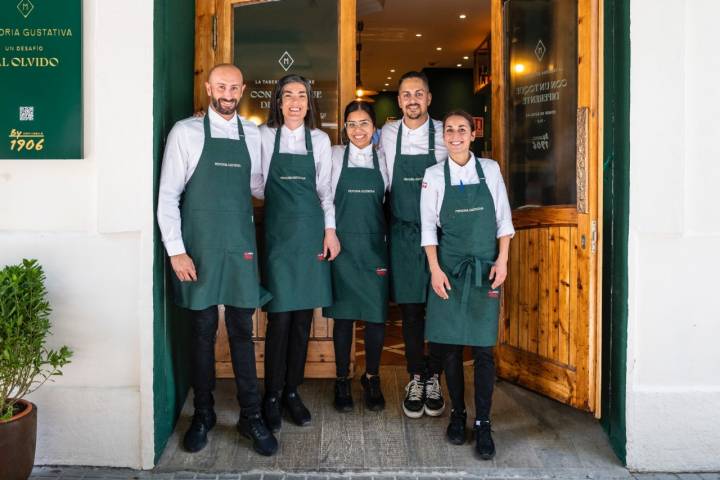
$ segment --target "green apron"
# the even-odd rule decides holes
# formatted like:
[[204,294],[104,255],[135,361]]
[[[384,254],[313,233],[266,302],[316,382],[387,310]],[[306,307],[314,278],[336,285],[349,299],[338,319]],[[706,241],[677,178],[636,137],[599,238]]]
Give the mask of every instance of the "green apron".
[[259,285],[256,242],[250,186],[251,163],[240,118],[237,119],[239,140],[211,137],[209,119],[207,114],[203,120],[204,130],[204,145],[198,164],[184,191],[180,206],[181,215],[182,237],[188,255],[192,258],[197,274],[197,282],[181,282],[172,274],[175,304],[193,310],[200,310],[216,305],[229,305],[242,308],[256,308],[267,302],[272,296]]
[[373,148],[373,168],[352,168],[348,167],[349,147],[346,147],[341,171],[336,190],[335,198],[337,233],[342,247],[341,253],[331,264],[334,301],[331,307],[323,309],[323,315],[330,318],[362,320],[374,323],[384,323],[387,315],[389,286],[388,273],[388,258],[385,221],[383,211],[383,202],[385,185],[379,169],[377,154]]
[[323,255],[324,215],[316,189],[316,172],[311,140],[310,130],[305,127],[306,154],[279,153],[281,126],[276,132],[274,148],[265,189],[265,240],[264,271],[265,287],[273,294],[273,298],[265,307],[268,312],[283,312],[329,306],[332,302],[330,265]]
[[440,266],[452,285],[448,300],[442,300],[432,289],[428,299],[426,327],[426,338],[432,342],[447,344],[490,347],[496,345],[499,313],[499,289],[491,289],[488,277],[498,253],[496,234],[497,227],[494,202],[488,187],[479,161],[475,160],[480,184],[451,186],[450,181],[449,158],[444,165],[445,192],[440,214],[441,232],[438,249],[438,254]]
[[390,195],[391,217],[390,242],[391,275],[392,279],[392,298],[398,304],[412,303],[425,303],[430,276],[426,257],[421,246],[420,207],[420,195],[422,182],[426,168],[436,164],[435,149],[435,132],[433,120],[429,118],[429,148],[427,154],[413,155],[401,154],[401,145],[403,124],[401,119],[398,130],[393,174]]

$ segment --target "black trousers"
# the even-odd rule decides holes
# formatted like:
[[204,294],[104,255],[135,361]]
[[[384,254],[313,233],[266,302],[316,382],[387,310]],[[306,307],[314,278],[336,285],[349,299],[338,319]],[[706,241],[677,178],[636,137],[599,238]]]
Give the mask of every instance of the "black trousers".
[[[495,368],[493,352],[494,347],[473,347],[471,349],[474,366],[474,380],[476,415],[476,420],[489,420],[492,401],[492,397],[495,381]],[[453,409],[458,410],[465,410],[464,391],[463,352],[465,347],[461,345],[433,344],[436,351],[440,352],[444,361],[444,367],[447,386]]]
[[[259,414],[261,401],[259,393],[256,369],[254,345],[252,335],[252,316],[255,310],[225,306],[225,319],[237,392],[237,398],[243,415]],[[192,312],[192,335],[191,346],[192,364],[191,368],[192,376],[191,380],[194,393],[194,408],[199,409],[209,409],[214,407],[213,391],[215,387],[215,345],[218,326],[218,306],[213,306],[206,309]]]
[[432,375],[442,373],[443,364],[441,355],[436,350],[433,343],[428,344],[428,357],[425,356],[425,303],[418,304],[399,304],[402,317],[402,327],[405,346],[405,352],[407,364],[407,370],[410,375]]
[[[337,377],[347,377],[349,373],[350,354],[352,345],[353,331],[354,320],[344,319],[335,319],[333,329],[333,340],[336,363],[336,373]],[[365,322],[364,334],[366,363],[366,372],[372,375],[378,375],[385,334],[385,324],[381,323]]]
[[280,392],[284,389],[291,391],[297,388],[303,381],[310,331],[313,315],[313,309],[286,312],[268,313],[268,321],[266,329],[265,350],[265,389],[266,395],[271,392]]

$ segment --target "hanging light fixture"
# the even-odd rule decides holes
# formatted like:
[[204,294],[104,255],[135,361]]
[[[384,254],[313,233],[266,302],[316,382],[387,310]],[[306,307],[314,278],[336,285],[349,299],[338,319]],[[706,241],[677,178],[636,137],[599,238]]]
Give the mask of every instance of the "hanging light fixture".
[[356,101],[362,101],[370,103],[374,103],[374,100],[370,97],[378,94],[379,92],[364,87],[361,78],[361,60],[362,50],[361,33],[364,28],[364,22],[361,21],[357,22],[356,35],[356,48],[357,52],[356,59]]

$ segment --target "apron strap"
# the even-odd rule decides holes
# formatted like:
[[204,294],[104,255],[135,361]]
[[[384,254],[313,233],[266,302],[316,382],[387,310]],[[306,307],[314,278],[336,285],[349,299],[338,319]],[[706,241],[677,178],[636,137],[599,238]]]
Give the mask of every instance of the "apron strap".
[[403,120],[402,117],[399,121],[398,134],[397,132],[396,143],[396,149],[395,156],[396,158],[400,156],[401,154],[401,145]]
[[468,256],[459,262],[452,270],[452,275],[457,278],[463,280],[463,289],[461,297],[461,307],[463,314],[467,311],[470,289],[470,287],[480,288],[485,284],[489,285],[489,280],[483,276],[484,267],[490,267],[494,266],[494,261],[483,259],[476,256]]
[[244,137],[244,130],[243,128],[241,119],[239,115],[237,117],[238,131],[239,139],[243,139]]
[[278,126],[276,130],[273,153],[276,153],[274,154],[280,153],[279,150],[280,140],[281,136],[281,132],[282,126]]
[[305,140],[307,155],[312,155],[313,153],[313,149],[310,129],[306,127],[308,126],[302,126],[305,130]]
[[377,152],[375,147],[373,145],[372,149],[373,165],[374,169],[378,171],[379,173],[379,162]]
[[349,156],[350,144],[349,144],[345,146],[345,150],[343,156],[343,162],[342,169],[344,170],[348,168],[349,164]]
[[204,140],[206,143],[210,138],[211,140],[211,135],[209,119],[210,113],[209,115],[209,111],[203,118]]

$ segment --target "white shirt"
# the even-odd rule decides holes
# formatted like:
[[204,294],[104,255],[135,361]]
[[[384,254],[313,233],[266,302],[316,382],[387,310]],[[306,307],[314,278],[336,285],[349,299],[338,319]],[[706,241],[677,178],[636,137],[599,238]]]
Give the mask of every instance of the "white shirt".
[[[460,185],[461,180],[464,185],[478,184],[480,182],[475,164],[475,156],[471,153],[471,158],[463,167],[449,159],[426,169],[420,199],[421,221],[421,246],[438,245],[437,234],[437,228],[441,227],[439,218],[445,191],[444,166],[448,160],[451,185]],[[513,236],[515,232],[512,222],[511,211],[505,186],[498,163],[491,159],[479,158],[485,179],[494,203],[496,215],[496,237]]]
[[[179,201],[187,183],[194,173],[204,146],[204,118],[192,117],[177,122],[171,130],[167,138],[161,170],[157,214],[158,222],[164,244],[169,256],[186,253],[181,233],[181,219],[179,207]],[[251,177],[250,181],[251,195],[262,199],[264,184],[261,166],[261,153],[260,134],[257,126],[253,123],[241,118],[242,125],[251,162]],[[211,137],[238,140],[237,115],[227,121],[210,107],[208,111]]]
[[[333,197],[334,199],[342,169],[344,156],[346,148],[349,148],[348,168],[374,168],[372,149],[372,145],[368,145],[362,149],[358,149],[354,144],[350,143],[349,146],[337,145],[332,147],[332,175],[331,182]],[[385,191],[387,191],[389,184],[389,180],[382,152],[377,152],[380,173],[384,183]]]
[[[328,135],[320,129],[315,129],[310,132],[316,173],[316,189],[325,218],[325,228],[335,228],[335,213],[331,183],[331,171],[332,167],[331,154],[331,144]],[[280,138],[279,153],[302,154],[307,154],[305,142],[305,129],[304,124],[292,131],[283,124]],[[276,128],[271,128],[266,125],[261,125],[260,128],[263,176],[267,181],[275,143]]]
[[[414,155],[427,154],[429,147],[429,123],[430,119],[429,116],[425,123],[415,129],[410,129],[405,123],[401,120],[386,123],[381,130],[381,134],[379,142],[379,149],[384,153],[386,166],[390,182],[392,182],[394,165],[396,153],[396,144],[398,131],[401,121],[403,122],[401,145],[401,154]],[[435,153],[436,161],[440,162],[446,159],[448,154],[443,139],[443,133],[442,122],[437,120],[432,120],[435,130]],[[391,185],[388,188],[390,191]]]

